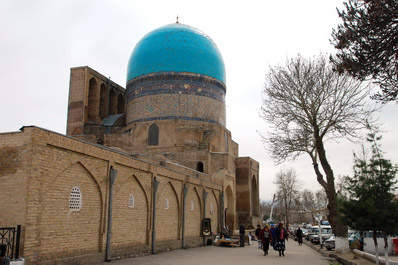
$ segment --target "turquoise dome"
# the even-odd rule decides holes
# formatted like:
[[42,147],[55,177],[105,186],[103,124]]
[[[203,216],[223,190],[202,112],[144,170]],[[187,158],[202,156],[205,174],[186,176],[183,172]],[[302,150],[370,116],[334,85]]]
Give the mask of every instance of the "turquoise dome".
[[179,23],[175,23],[161,27],[150,32],[139,41],[132,53],[129,60],[127,72],[127,82],[139,76],[152,73],[165,72],[187,72],[206,75],[217,79],[225,84],[225,69],[223,60],[220,52],[213,40],[202,32],[190,26]]

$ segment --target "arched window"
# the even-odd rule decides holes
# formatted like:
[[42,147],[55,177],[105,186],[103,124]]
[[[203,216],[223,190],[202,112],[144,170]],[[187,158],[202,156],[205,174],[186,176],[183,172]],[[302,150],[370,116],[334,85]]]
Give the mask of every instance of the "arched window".
[[213,204],[214,203],[210,202],[210,214],[213,215]]
[[72,211],[80,211],[80,210],[82,206],[82,196],[80,188],[76,186],[74,187],[73,187],[70,194],[69,205],[69,209]]
[[135,203],[134,196],[133,194],[130,194],[128,200],[128,208],[134,208]]
[[169,201],[167,197],[165,200],[165,209],[169,209]]
[[194,202],[195,201],[191,200],[190,205],[190,210],[193,211],[194,211]]
[[197,165],[197,171],[198,171],[203,173],[204,171],[204,167],[202,162],[198,162]]
[[159,135],[159,129],[157,125],[156,124],[152,124],[149,128],[148,133],[148,145],[158,145]]

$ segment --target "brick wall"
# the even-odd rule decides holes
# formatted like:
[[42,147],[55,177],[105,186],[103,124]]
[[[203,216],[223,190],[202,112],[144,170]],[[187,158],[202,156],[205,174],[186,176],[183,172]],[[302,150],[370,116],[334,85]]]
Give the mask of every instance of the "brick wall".
[[[112,258],[118,258],[144,254],[151,250],[152,222],[152,199],[153,177],[156,177],[160,184],[157,195],[156,238],[156,250],[160,251],[181,247],[183,184],[190,187],[187,197],[186,234],[187,246],[197,246],[201,243],[200,226],[203,215],[203,189],[209,190],[206,216],[212,218],[213,231],[218,232],[215,228],[218,224],[219,195],[221,191],[221,185],[202,180],[197,177],[191,177],[183,170],[180,174],[177,168],[169,169],[158,164],[138,160],[118,151],[100,147],[72,138],[34,127],[24,127],[23,132],[4,134],[0,134],[0,158],[1,168],[0,175],[2,186],[6,192],[0,193],[0,210],[9,214],[0,216],[0,224],[4,226],[22,224],[24,233],[22,239],[23,249],[22,254],[28,264],[83,264],[99,262],[105,258],[109,191],[109,169],[111,165],[118,172],[114,185],[111,249]],[[69,207],[71,192],[74,187],[78,187],[81,192],[82,203],[80,211],[71,211]],[[129,207],[130,194],[134,196],[134,207]],[[213,214],[210,214],[210,201],[213,205]],[[165,208],[166,197],[169,203],[169,209]],[[193,211],[189,210],[193,200]]]

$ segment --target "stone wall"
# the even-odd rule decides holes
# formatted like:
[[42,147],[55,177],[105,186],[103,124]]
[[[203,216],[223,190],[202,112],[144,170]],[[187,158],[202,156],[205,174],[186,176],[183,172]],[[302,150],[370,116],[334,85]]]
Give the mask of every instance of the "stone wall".
[[[156,252],[181,247],[182,241],[182,226],[185,225],[185,242],[188,247],[197,246],[203,242],[200,236],[201,221],[204,216],[204,190],[208,193],[206,204],[206,217],[212,218],[212,231],[218,233],[221,185],[215,184],[189,173],[185,167],[180,173],[175,165],[172,169],[161,165],[159,161],[151,163],[129,156],[125,153],[85,142],[35,127],[23,127],[23,132],[0,134],[0,177],[4,192],[0,193],[0,210],[9,214],[0,216],[0,226],[14,226],[21,224],[23,228],[22,245],[22,256],[26,258],[26,264],[85,264],[103,261],[105,256],[109,205],[109,173],[111,167],[117,171],[113,196],[111,252],[112,259],[145,254],[151,251],[153,211],[153,178],[159,181],[157,196],[155,227],[156,231]],[[81,192],[81,209],[70,209],[71,195],[76,188]],[[188,189],[185,212],[185,224],[182,223],[183,188],[184,184]]]

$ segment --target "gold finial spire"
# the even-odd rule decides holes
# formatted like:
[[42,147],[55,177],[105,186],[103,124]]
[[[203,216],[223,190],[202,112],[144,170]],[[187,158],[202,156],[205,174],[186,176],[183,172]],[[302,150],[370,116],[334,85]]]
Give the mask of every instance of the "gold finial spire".
[[177,25],[179,22],[179,18],[177,13],[176,21]]

